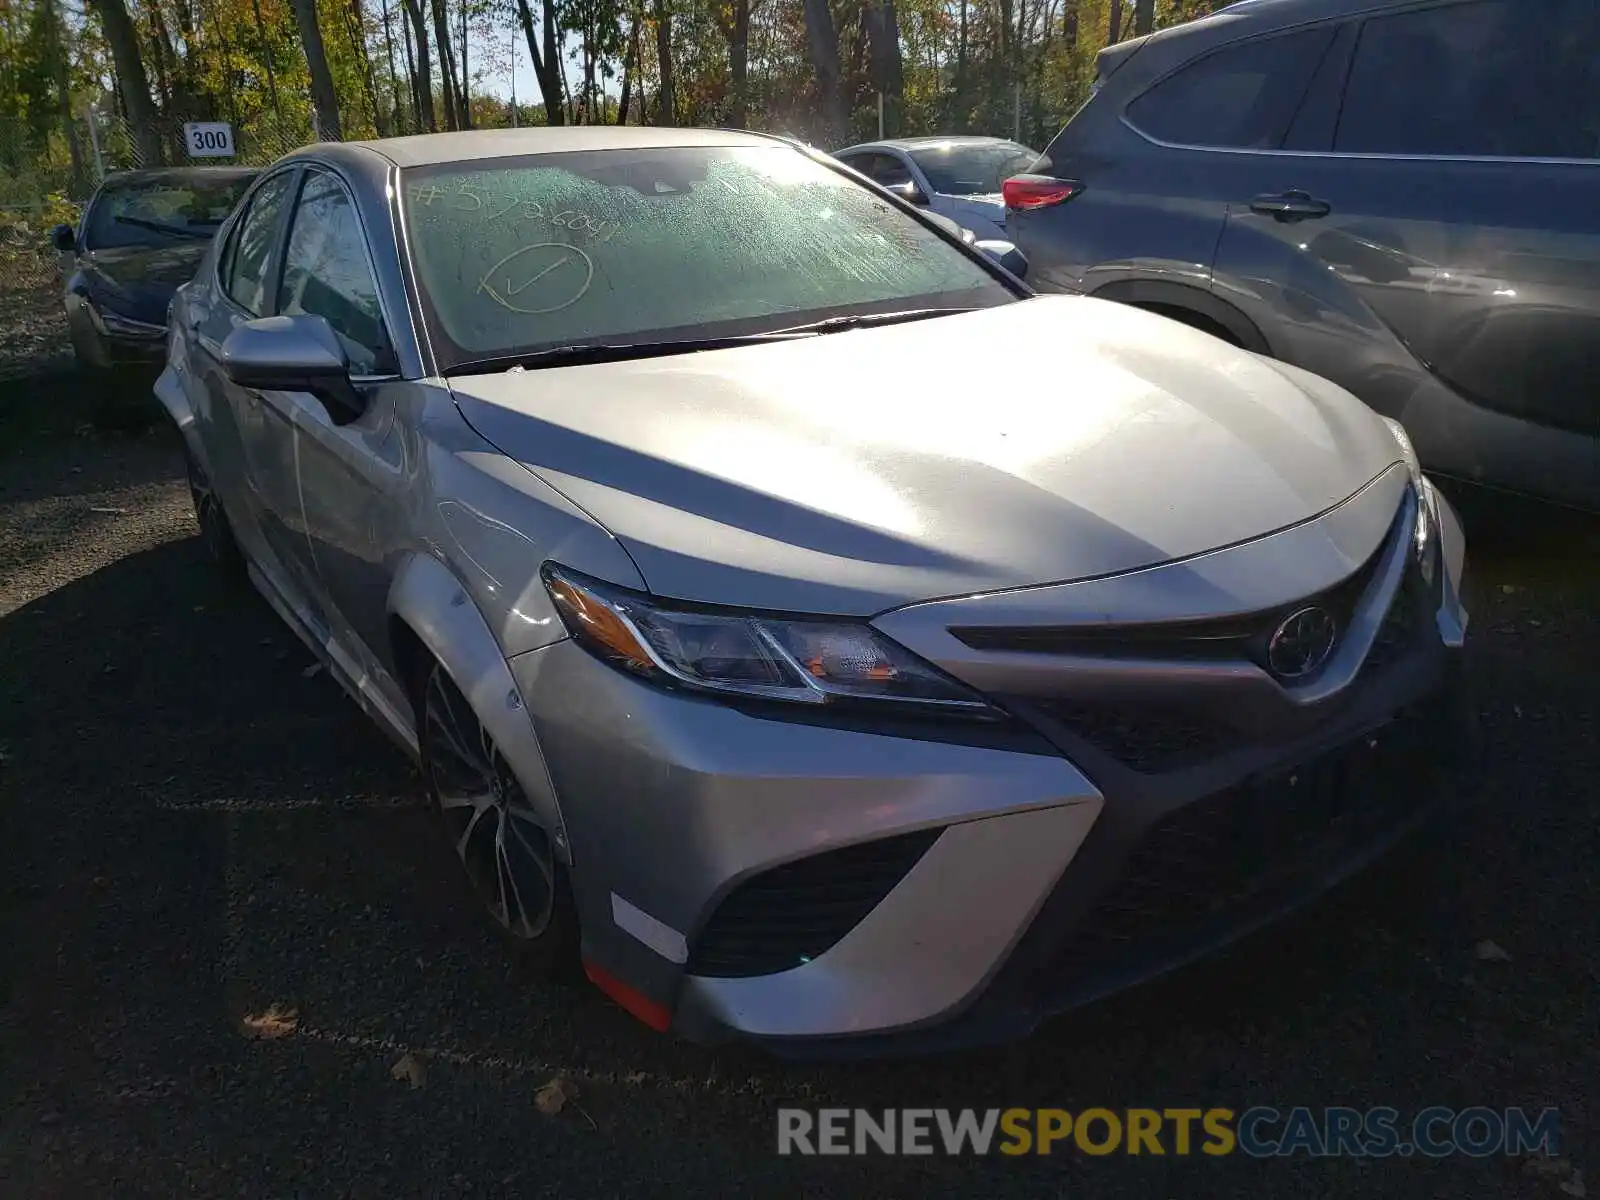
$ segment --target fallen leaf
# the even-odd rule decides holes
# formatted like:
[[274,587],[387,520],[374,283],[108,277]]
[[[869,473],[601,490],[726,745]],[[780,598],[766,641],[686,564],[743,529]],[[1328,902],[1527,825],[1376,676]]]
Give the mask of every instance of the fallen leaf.
[[1508,595],[1516,593],[1518,589],[1515,585],[1509,584],[1503,584],[1501,587],[1501,592]]
[[535,1105],[540,1113],[547,1116],[553,1116],[559,1114],[570,1100],[574,1099],[577,1094],[576,1087],[563,1077],[558,1076],[539,1089],[535,1097]]
[[1559,1190],[1568,1195],[1575,1197],[1582,1198],[1586,1196],[1586,1191],[1582,1178],[1581,1172],[1574,1171],[1571,1178],[1559,1184]]
[[323,668],[322,664],[318,663],[313,663],[301,672],[302,677],[308,679],[312,678],[322,672]]
[[408,1051],[400,1057],[391,1068],[391,1076],[394,1080],[407,1082],[412,1089],[421,1089],[426,1083],[426,1069],[421,1060]]
[[240,1030],[246,1038],[253,1040],[275,1040],[290,1036],[295,1032],[298,1022],[298,1011],[273,1005],[260,1014],[247,1014],[240,1019]]
[[1476,944],[1475,953],[1478,960],[1486,962],[1509,962],[1511,958],[1510,954],[1492,940],[1484,939]]

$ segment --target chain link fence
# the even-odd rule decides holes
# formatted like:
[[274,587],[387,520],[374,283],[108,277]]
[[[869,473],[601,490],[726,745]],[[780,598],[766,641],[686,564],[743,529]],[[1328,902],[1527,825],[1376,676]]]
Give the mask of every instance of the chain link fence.
[[190,156],[182,120],[159,119],[149,137],[141,138],[131,122],[119,115],[90,113],[81,120],[84,127],[82,144],[89,149],[96,183],[114,171],[178,165],[222,165],[265,166],[298,148],[316,140],[310,122],[287,117],[279,119],[270,115],[233,125],[234,153],[231,157],[198,158]]

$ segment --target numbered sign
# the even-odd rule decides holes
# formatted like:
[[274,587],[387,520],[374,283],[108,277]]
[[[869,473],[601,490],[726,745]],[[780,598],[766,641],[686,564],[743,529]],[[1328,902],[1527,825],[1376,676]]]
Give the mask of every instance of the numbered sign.
[[231,157],[235,154],[233,132],[230,122],[189,122],[183,126],[188,155],[192,158]]

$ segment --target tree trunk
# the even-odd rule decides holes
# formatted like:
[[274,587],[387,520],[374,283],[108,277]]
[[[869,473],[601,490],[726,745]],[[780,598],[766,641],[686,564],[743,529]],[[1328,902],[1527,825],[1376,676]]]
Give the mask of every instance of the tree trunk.
[[639,40],[643,19],[642,0],[635,8],[631,23],[629,39],[625,55],[622,75],[617,122],[619,126],[627,124],[632,94],[633,79],[639,60]]
[[429,45],[422,5],[422,0],[402,0],[409,20],[417,52],[413,82],[416,90],[419,122],[427,132],[435,132],[438,128],[433,100]]
[[284,125],[283,117],[272,59],[272,49],[262,14],[259,0],[251,0],[257,34],[259,59],[264,65],[267,80],[269,97],[280,136]]
[[361,68],[361,78],[371,112],[374,130],[379,138],[390,136],[392,132],[388,119],[382,110],[378,97],[375,72],[366,43],[364,15],[360,0],[350,0],[344,10],[348,36]]
[[48,38],[48,63],[51,85],[54,89],[59,123],[68,148],[70,164],[68,194],[75,197],[86,196],[89,190],[81,145],[72,112],[65,24],[54,0],[41,0],[41,15],[46,23]]
[[99,16],[113,60],[117,83],[125,113],[134,132],[135,144],[143,165],[155,166],[162,162],[161,142],[157,129],[157,116],[140,50],[137,33],[123,0],[89,0]]
[[406,133],[406,124],[403,118],[404,106],[401,96],[391,21],[391,11],[388,0],[381,0],[381,16],[388,67],[392,106],[390,122],[395,133]]
[[446,130],[459,129],[459,115],[460,109],[455,77],[454,59],[447,15],[444,6],[444,0],[430,0],[440,69],[442,100]]
[[467,5],[466,0],[460,0],[461,66],[458,85],[459,116],[458,123],[460,129],[467,130],[473,128],[470,106],[470,77],[468,48]]
[[656,23],[656,45],[659,71],[658,108],[657,125],[670,126],[676,122],[676,107],[671,30],[671,15],[667,0],[655,0],[654,8]]
[[[541,51],[541,42],[535,30],[534,21],[528,0],[516,0],[518,17],[523,29],[544,107],[547,125],[559,126],[565,122],[560,84],[552,54]],[[544,0],[545,51],[553,49],[555,44],[554,13],[550,0]]]
[[1110,0],[1108,40],[1108,45],[1116,45],[1121,39],[1122,12],[1121,7],[1122,0]]
[[316,0],[291,0],[296,23],[307,58],[311,84],[311,92],[317,124],[318,139],[325,141],[342,141],[342,134],[337,96],[327,60],[316,7]]
[[969,0],[960,0],[957,36],[957,55],[953,90],[956,110],[956,119],[951,126],[958,131],[964,131],[966,127],[968,108],[966,99],[968,87],[969,37]]
[[1155,0],[1134,0],[1134,9],[1133,30],[1134,36],[1140,36],[1151,33],[1153,29],[1154,11]]
[[827,0],[803,0],[804,19],[811,59],[817,74],[827,139],[836,146],[848,130],[848,113],[840,64],[838,35]]
[[745,128],[748,124],[748,69],[750,26],[750,0],[733,0],[732,26],[729,41],[731,96],[729,124],[736,128]]
[[868,0],[864,13],[870,47],[872,80],[874,88],[884,97],[884,131],[886,136],[898,136],[900,131],[903,97],[904,70],[897,16],[894,0]]

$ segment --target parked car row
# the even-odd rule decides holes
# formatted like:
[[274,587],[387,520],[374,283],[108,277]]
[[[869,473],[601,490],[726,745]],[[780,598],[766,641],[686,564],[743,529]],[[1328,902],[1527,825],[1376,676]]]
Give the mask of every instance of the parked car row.
[[[306,147],[258,173],[172,301],[157,397],[182,434],[198,523],[218,567],[253,584],[380,728],[417,761],[464,873],[506,940],[553,973],[576,968],[647,1025],[705,1041],[736,1037],[795,1055],[882,1052],[1020,1036],[1048,1015],[1170,968],[1248,931],[1355,871],[1448,801],[1469,715],[1461,685],[1463,534],[1451,506],[1424,474],[1405,428],[1320,376],[1124,303],[1034,293],[977,231],[792,140],[729,131],[585,127],[456,133]],[[972,169],[936,151],[917,188],[989,189],[1021,158]],[[1008,382],[996,362],[1060,367]]]
[[1040,155],[999,138],[910,138],[847,147],[837,157],[911,201],[1012,242],[1029,264],[1029,283],[1042,292],[1082,293],[1138,306],[1337,381],[1381,413],[1403,420],[1425,465],[1446,475],[1600,511],[1600,32],[1600,7],[1591,0],[1247,0],[1211,17],[1116,45],[1099,54],[1096,93]]

